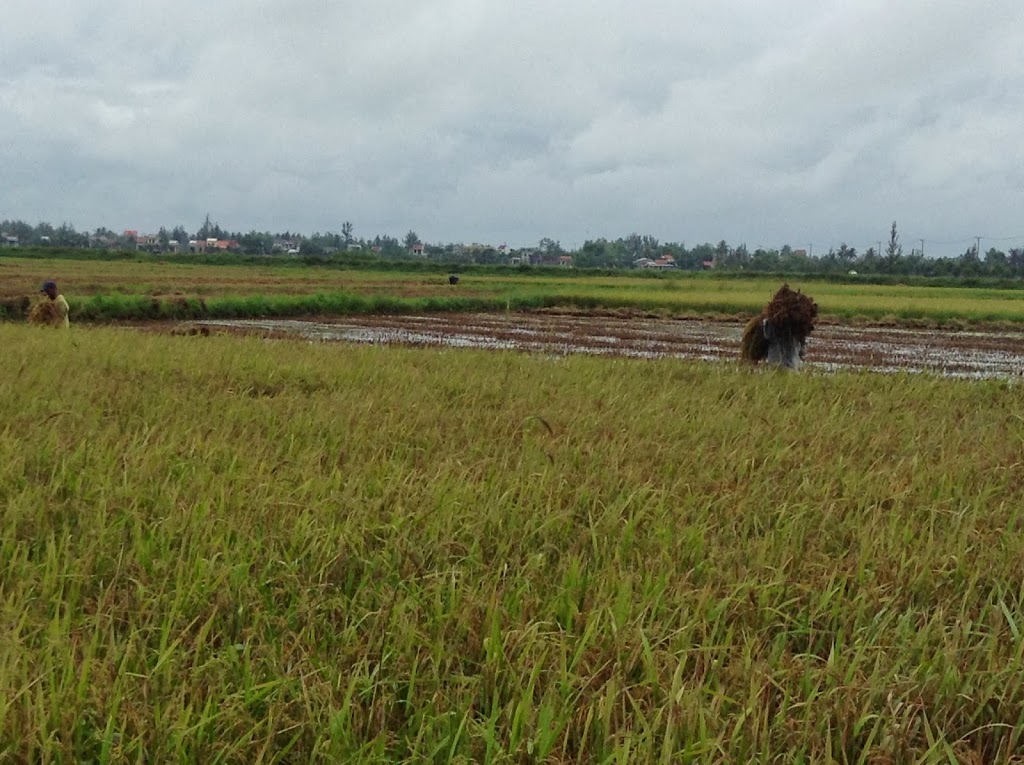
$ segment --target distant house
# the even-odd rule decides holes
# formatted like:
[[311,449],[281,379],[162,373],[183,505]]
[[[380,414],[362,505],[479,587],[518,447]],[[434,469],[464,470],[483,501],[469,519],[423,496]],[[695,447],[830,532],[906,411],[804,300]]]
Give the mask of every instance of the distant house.
[[17,236],[4,233],[0,235],[0,244],[5,247],[19,247],[19,239]]
[[702,269],[707,270],[714,268],[714,261],[709,259],[702,261],[701,265]]
[[213,237],[202,239],[197,239],[189,240],[188,245],[188,251],[194,253],[202,253],[214,251],[226,252],[229,251],[236,251],[240,249],[240,245],[237,240],[229,239],[220,239]]
[[549,266],[572,267],[573,261],[571,255],[561,255],[548,252],[535,252],[530,255],[530,262],[532,265]]
[[658,269],[663,270],[677,267],[674,259],[671,255],[667,255],[656,259],[640,258],[632,262],[635,268],[648,269]]
[[419,256],[423,256],[424,252],[424,246],[421,242],[417,242],[410,247],[410,252],[414,255]]
[[90,246],[96,248],[107,249],[111,249],[117,246],[118,242],[115,236],[104,235],[92,236],[90,239]]

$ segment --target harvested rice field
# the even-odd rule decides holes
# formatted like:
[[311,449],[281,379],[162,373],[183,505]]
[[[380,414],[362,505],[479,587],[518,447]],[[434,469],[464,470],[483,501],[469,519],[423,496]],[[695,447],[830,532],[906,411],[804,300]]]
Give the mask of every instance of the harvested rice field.
[[[677,358],[717,361],[738,359],[742,323],[704,320],[676,320],[539,313],[508,313],[504,314],[444,314],[413,316],[353,316],[331,321],[265,319],[261,320],[210,320],[193,325],[215,330],[233,330],[280,337],[294,336],[311,340],[438,347],[497,349],[559,354],[577,353],[648,358]],[[828,324],[817,327],[809,342],[806,363],[811,370],[863,370],[877,372],[925,372],[949,377],[1015,379],[1024,372],[1024,332],[921,330]]]

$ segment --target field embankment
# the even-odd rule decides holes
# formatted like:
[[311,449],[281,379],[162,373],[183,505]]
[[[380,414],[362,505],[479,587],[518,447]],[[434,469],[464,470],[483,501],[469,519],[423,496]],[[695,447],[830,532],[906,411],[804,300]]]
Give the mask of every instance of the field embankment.
[[687,362],[275,342],[233,337],[173,337],[100,328],[61,333],[8,324],[0,327],[0,640],[0,761],[703,762],[1009,762],[1024,738],[1023,482],[1024,390],[1013,384],[867,375],[781,375]]

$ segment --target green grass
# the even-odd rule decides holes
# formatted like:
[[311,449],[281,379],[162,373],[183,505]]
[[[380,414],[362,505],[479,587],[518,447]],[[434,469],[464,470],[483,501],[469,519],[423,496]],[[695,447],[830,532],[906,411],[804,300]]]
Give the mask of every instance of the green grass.
[[1024,439],[1024,390],[1016,384],[861,374],[785,375],[692,363],[333,345],[227,337],[187,338],[77,327],[63,334],[8,323],[0,331],[0,694],[0,762],[803,762],[896,763],[1009,762],[1024,737],[1021,444]]
[[[727,282],[723,284],[743,289],[718,290],[715,285],[666,282],[663,288],[638,287],[621,282],[589,288],[573,284],[541,285],[511,285],[494,296],[453,294],[417,297],[340,292],[305,295],[254,295],[211,298],[207,300],[180,297],[170,299],[131,295],[95,295],[75,303],[76,321],[108,321],[144,319],[251,318],[272,316],[341,315],[357,313],[415,313],[445,311],[496,311],[562,307],[586,310],[631,309],[672,314],[725,315],[754,315],[771,299],[773,284],[744,285]],[[1024,322],[1024,298],[982,294],[963,294],[961,290],[916,288],[917,294],[857,294],[818,285],[815,296],[824,316],[834,319],[881,319],[982,322]]]
[[74,311],[74,320],[87,322],[216,318],[245,318],[326,315],[416,313],[515,310],[559,305],[560,301],[540,295],[526,295],[511,299],[451,296],[405,298],[382,295],[364,295],[348,293],[305,295],[257,295],[204,299],[187,298],[161,299],[128,295],[97,295],[77,302]]

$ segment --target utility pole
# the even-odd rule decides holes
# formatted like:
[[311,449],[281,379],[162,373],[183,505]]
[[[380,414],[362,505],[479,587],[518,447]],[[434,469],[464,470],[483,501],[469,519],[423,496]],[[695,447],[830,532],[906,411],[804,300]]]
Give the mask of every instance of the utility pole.
[[980,239],[983,237],[977,236],[975,237],[976,241],[975,252],[976,256],[980,259]]
[[923,238],[919,240],[921,245],[920,252],[920,253],[923,258],[925,254],[924,243],[925,240]]

